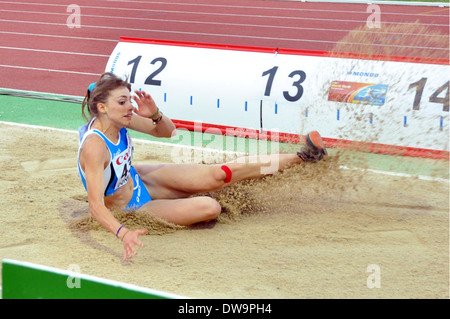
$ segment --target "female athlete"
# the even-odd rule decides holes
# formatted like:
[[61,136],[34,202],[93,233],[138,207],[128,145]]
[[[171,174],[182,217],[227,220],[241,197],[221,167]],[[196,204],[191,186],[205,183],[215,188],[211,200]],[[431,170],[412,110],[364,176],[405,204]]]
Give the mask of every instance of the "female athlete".
[[[276,154],[254,157],[247,157],[223,164],[132,164],[134,146],[127,130],[131,129],[158,137],[173,137],[177,132],[172,120],[161,112],[149,94],[137,90],[132,97],[130,84],[111,73],[103,73],[96,83],[91,84],[82,105],[82,113],[89,122],[80,128],[80,143],[78,153],[78,168],[81,179],[87,192],[90,211],[92,215],[99,223],[123,242],[124,251],[123,260],[130,258],[137,254],[136,246],[144,246],[138,237],[147,233],[144,229],[131,230],[120,224],[112,213],[113,208],[125,211],[146,211],[169,222],[180,225],[189,225],[217,218],[221,211],[219,203],[211,197],[190,195],[218,190],[239,181],[257,178],[280,171],[294,164],[299,164],[305,161],[317,161],[327,154],[323,141],[316,131],[308,133],[305,146],[296,154]],[[132,99],[137,103],[137,109],[132,104]],[[86,108],[90,116],[85,115]]]

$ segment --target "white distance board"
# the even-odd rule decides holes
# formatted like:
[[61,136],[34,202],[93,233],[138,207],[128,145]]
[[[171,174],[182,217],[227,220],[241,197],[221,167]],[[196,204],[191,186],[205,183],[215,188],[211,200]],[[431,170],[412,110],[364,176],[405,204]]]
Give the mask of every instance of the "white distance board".
[[444,64],[354,59],[315,55],[272,49],[230,48],[223,46],[170,43],[138,39],[122,38],[113,51],[104,70],[128,79],[134,90],[143,90],[151,94],[162,111],[172,119],[204,126],[274,133],[293,137],[303,135],[312,130],[318,130],[325,140],[342,140],[449,152],[449,88],[450,66]]

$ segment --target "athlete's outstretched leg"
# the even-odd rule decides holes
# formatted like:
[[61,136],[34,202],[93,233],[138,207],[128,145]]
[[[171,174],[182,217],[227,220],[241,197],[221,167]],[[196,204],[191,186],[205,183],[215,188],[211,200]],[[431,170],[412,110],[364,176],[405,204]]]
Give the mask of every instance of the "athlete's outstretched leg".
[[318,132],[312,132],[307,135],[306,145],[296,154],[276,154],[260,156],[247,156],[222,164],[213,164],[209,165],[199,164],[170,164],[148,165],[135,165],[135,167],[149,191],[153,199],[162,199],[185,198],[197,193],[215,191],[239,181],[258,178],[281,171],[294,164],[298,164],[304,161],[313,161],[320,160],[326,152],[325,148]]
[[215,219],[220,214],[221,208],[217,201],[209,197],[202,196],[186,198],[194,194],[214,191],[243,180],[258,178],[281,171],[294,164],[298,164],[305,161],[316,161],[322,159],[327,153],[319,134],[315,131],[307,135],[306,144],[297,154],[277,154],[262,156],[243,157],[227,163],[207,165],[201,164],[170,164],[148,165],[136,165],[135,167],[154,200],[146,204],[142,209],[147,209],[157,216],[175,224],[184,225]]

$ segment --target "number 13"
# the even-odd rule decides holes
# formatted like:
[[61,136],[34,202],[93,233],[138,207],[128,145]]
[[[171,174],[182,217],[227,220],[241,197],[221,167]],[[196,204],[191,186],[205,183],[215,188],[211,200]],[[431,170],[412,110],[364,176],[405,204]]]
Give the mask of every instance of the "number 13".
[[[283,95],[286,100],[290,102],[294,102],[299,100],[302,96],[304,91],[301,84],[305,81],[306,77],[306,73],[301,70],[295,70],[290,73],[288,77],[292,78],[296,76],[300,76],[298,80],[293,82],[292,86],[296,88],[296,92],[294,95],[290,95],[289,91],[283,91]],[[268,79],[267,81],[264,96],[270,96],[271,90],[275,75],[278,69],[278,65],[272,68],[263,72],[262,75],[263,77],[268,75]]]

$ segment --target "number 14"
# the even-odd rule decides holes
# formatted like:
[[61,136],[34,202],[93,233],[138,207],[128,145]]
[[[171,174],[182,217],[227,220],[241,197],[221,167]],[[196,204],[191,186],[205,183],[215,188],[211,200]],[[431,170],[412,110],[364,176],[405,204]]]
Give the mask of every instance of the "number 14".
[[[449,112],[449,80],[445,84],[440,87],[429,97],[429,101],[433,103],[439,103],[443,105],[443,111]],[[416,88],[416,92],[413,106],[413,110],[420,110],[420,103],[425,85],[427,81],[427,78],[422,78],[422,79],[409,85],[408,90],[412,88]],[[443,97],[438,97],[445,89],[447,94]]]

